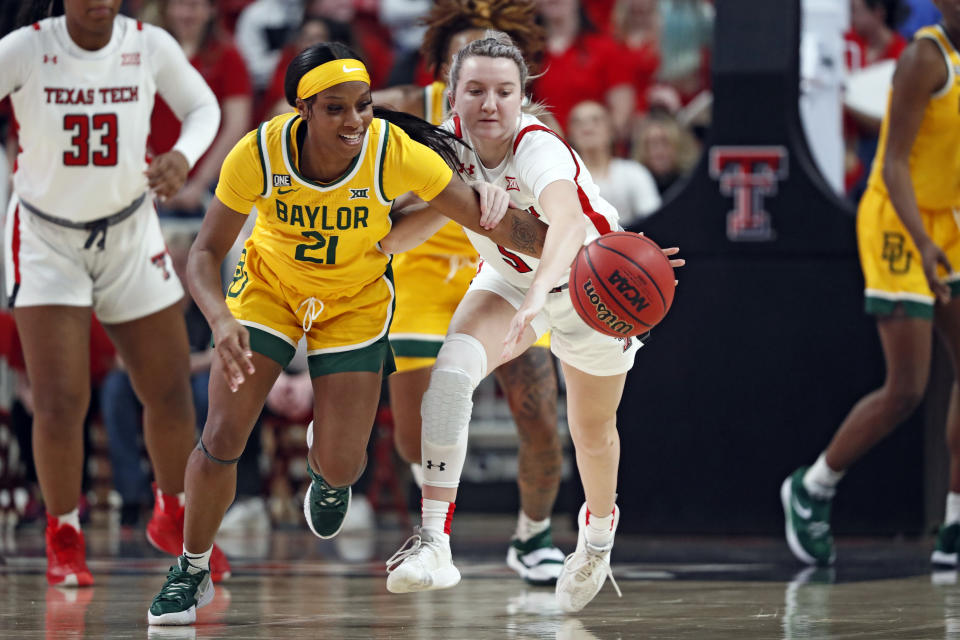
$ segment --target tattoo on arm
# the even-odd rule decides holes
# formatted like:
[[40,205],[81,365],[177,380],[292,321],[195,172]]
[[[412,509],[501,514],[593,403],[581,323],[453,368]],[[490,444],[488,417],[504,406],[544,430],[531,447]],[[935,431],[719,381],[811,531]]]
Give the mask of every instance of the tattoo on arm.
[[517,250],[537,258],[541,255],[546,232],[546,225],[532,216],[525,214],[511,213],[509,238],[514,243]]

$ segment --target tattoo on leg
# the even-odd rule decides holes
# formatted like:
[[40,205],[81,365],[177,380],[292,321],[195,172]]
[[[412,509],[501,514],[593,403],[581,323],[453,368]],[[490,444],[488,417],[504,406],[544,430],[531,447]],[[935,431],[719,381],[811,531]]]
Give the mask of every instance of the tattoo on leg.
[[562,471],[562,453],[557,428],[557,390],[556,375],[552,358],[548,349],[533,347],[516,359],[498,368],[495,373],[499,384],[507,397],[517,426],[520,443],[518,454],[518,481],[522,508],[529,517],[540,520],[550,515],[558,492]]

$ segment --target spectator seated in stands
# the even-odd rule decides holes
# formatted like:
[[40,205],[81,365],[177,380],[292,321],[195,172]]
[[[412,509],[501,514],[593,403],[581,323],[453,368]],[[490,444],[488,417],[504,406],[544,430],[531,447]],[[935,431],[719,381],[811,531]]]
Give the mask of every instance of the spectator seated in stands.
[[542,64],[543,74],[533,82],[533,98],[547,105],[562,128],[566,128],[569,114],[574,105],[583,100],[592,100],[606,105],[610,111],[617,140],[629,140],[630,125],[636,103],[630,65],[624,63],[625,54],[622,45],[611,36],[601,32],[589,21],[578,0],[538,0],[539,10],[546,32],[546,52]]
[[[222,162],[231,148],[251,128],[252,98],[250,80],[243,59],[229,37],[220,32],[214,0],[162,0],[159,4],[162,24],[180,44],[190,62],[200,73],[217,97],[221,111],[220,127],[217,136],[205,154],[197,161],[180,191],[160,205],[160,215],[201,217],[211,196],[211,185],[216,182]],[[155,156],[170,150],[180,135],[180,121],[163,99],[158,95],[151,119],[151,131],[147,145]]]
[[585,101],[576,105],[570,113],[568,124],[568,140],[580,155],[600,191],[600,195],[617,209],[620,216],[620,224],[625,227],[644,218],[660,207],[661,200],[657,186],[650,172],[641,164],[633,160],[613,157],[613,131],[609,113],[603,105],[592,101]]
[[[857,71],[886,60],[896,61],[908,44],[906,39],[895,30],[906,16],[906,9],[901,0],[851,0],[851,30],[845,36],[847,43],[846,63],[848,71]],[[881,122],[879,118],[849,108],[845,109],[844,132],[846,151],[846,186],[848,194],[856,201],[865,187],[870,165],[876,152]]]
[[646,167],[652,175],[661,197],[696,163],[699,153],[699,149],[695,139],[690,131],[679,124],[675,117],[664,111],[657,109],[639,120],[636,125],[634,136],[634,159]]

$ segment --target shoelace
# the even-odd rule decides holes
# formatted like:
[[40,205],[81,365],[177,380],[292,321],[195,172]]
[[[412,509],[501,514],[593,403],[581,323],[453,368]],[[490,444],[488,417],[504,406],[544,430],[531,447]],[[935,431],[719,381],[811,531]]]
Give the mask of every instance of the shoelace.
[[319,493],[318,500],[324,507],[333,508],[337,508],[342,507],[345,503],[343,499],[344,489],[340,489],[334,488],[329,485],[321,478],[319,483]]
[[[600,551],[596,551],[588,545],[584,552],[584,558],[580,565],[575,568],[571,569],[577,578],[581,581],[585,580],[599,568],[603,570],[613,586],[618,596],[622,598],[622,593],[613,575],[612,569],[608,563],[604,560],[604,552]],[[569,555],[565,560],[565,566],[571,563],[577,556],[576,552]]]
[[406,540],[401,546],[385,563],[388,573],[392,573],[404,561],[408,558],[418,553],[428,542],[423,537],[420,527],[415,527],[415,533]]
[[[314,297],[308,297],[297,307],[297,314],[305,305],[306,308],[302,322],[302,327],[305,332],[309,332],[313,323],[322,313],[324,309],[324,303],[320,300]],[[319,309],[316,307],[319,303]]]
[[203,573],[191,574],[187,571],[181,570],[178,566],[173,566],[168,574],[167,580],[163,587],[155,598],[156,601],[168,601],[176,603],[181,603],[185,602],[191,589],[195,589],[197,585],[202,578]]

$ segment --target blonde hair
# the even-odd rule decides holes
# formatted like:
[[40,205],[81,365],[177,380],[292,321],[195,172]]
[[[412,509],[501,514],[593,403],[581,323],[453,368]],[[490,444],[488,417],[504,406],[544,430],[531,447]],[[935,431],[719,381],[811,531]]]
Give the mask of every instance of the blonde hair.
[[689,129],[682,127],[674,117],[668,114],[656,112],[640,118],[635,125],[632,138],[633,159],[647,167],[647,159],[644,139],[647,132],[654,127],[660,127],[664,129],[676,150],[676,156],[675,169],[682,173],[691,169],[696,163],[699,158],[700,152],[699,145]]
[[[537,77],[532,75],[521,51],[507,33],[501,31],[487,30],[483,38],[470,43],[455,54],[450,66],[448,78],[448,88],[449,92],[455,92],[463,63],[471,57],[503,58],[513,61],[519,70],[521,91],[525,96],[529,82]],[[522,112],[538,116],[548,112],[545,104],[538,102],[530,101],[525,98],[522,107]]]

